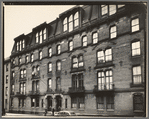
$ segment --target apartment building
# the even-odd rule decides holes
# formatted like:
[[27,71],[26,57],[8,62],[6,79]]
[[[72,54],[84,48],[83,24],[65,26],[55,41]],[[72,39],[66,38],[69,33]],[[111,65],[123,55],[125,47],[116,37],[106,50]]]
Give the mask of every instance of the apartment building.
[[76,6],[60,14],[58,18],[49,23],[44,22],[31,30],[33,31],[28,34],[22,34],[14,39],[14,46],[11,55],[11,76],[10,108],[10,112],[25,113],[43,113],[46,108],[49,112],[53,107],[56,111],[63,110],[72,110],[78,113],[82,113],[108,115],[123,115],[134,116],[136,115],[145,116],[146,96],[145,90],[146,90],[145,66],[146,54],[146,12],[144,4],[129,4],[104,4]]
[[3,99],[3,104],[2,104],[5,111],[5,112],[9,112],[9,110],[10,102],[9,104],[10,98],[10,83],[11,75],[10,77],[11,72],[10,74],[11,70],[11,62],[10,57],[9,57],[5,59],[4,64],[4,74],[3,78],[4,78],[2,83],[3,85],[2,84],[3,89],[3,93],[2,91],[3,97],[2,95]]

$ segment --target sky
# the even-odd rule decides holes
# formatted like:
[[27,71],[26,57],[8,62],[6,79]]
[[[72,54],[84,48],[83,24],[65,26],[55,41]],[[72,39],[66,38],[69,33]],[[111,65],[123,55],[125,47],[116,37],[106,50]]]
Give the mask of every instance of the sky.
[[14,43],[14,38],[15,38],[20,35],[24,33],[25,35],[31,32],[33,28],[45,22],[48,23],[49,23],[54,20],[63,12],[75,6],[76,5],[31,5],[33,6],[25,5],[26,6],[20,5],[16,5],[18,6],[12,5],[4,5],[4,58],[10,57],[11,53]]

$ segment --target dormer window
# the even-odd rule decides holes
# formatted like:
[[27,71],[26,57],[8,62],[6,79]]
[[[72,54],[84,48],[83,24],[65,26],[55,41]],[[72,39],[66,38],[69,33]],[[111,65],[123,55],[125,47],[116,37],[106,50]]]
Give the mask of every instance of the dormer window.
[[42,40],[46,40],[46,32],[47,34],[46,29],[45,27],[44,29],[39,31],[39,32],[36,33],[36,43],[40,43],[40,44],[44,41]]
[[74,27],[77,27],[79,24],[79,13],[77,11],[74,16]]
[[73,30],[73,17],[72,14],[69,18],[69,32]]
[[25,48],[25,40],[23,39],[24,40],[17,41],[17,45],[16,48],[17,46],[17,51],[20,51]]
[[66,17],[63,22],[63,30],[64,32],[67,31],[67,17]]
[[66,17],[63,21],[63,32],[67,31],[68,30],[70,32],[75,28],[79,26],[79,12],[74,13],[76,14],[71,14],[68,18]]

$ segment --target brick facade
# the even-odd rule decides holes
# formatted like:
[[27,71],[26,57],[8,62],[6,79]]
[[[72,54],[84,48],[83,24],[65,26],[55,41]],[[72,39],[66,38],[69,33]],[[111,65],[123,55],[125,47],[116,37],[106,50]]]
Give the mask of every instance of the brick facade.
[[[86,5],[82,7],[77,6],[72,9],[60,14],[59,18],[48,24],[44,23],[34,28],[32,32],[26,35],[21,35],[14,39],[15,41],[14,47],[12,50],[11,61],[15,60],[15,65],[12,65],[11,72],[16,72],[13,81],[15,88],[14,93],[11,97],[14,105],[10,109],[11,112],[31,113],[43,113],[45,109],[50,110],[52,108],[64,110],[72,110],[78,113],[98,114],[107,115],[143,115],[145,111],[145,52],[146,31],[145,26],[145,12],[142,4],[124,4],[126,5],[118,9],[118,6],[116,13],[112,15],[101,15],[102,10],[100,5]],[[112,71],[113,86],[112,90],[108,90],[98,91],[98,73],[107,71]],[[75,14],[78,10],[79,14],[79,26],[75,28],[70,32],[63,32],[63,27],[62,23],[63,19],[71,14]],[[112,52],[112,60],[113,61],[99,64],[97,62],[97,53],[99,50],[104,51],[108,48],[110,48]],[[134,111],[134,103],[133,98],[134,94],[142,94],[144,99],[143,102],[144,107],[139,113]],[[133,66],[137,66],[141,66],[141,77],[142,81],[140,85],[133,85],[133,75],[132,70]],[[79,76],[83,76],[83,87],[78,89],[73,89],[73,84],[72,79],[73,75]],[[45,28],[47,29],[46,40],[44,40],[42,44],[36,43],[35,34]],[[139,39],[140,43],[140,55],[136,57],[132,57],[132,42]],[[83,67],[73,68],[73,56],[78,58],[81,54],[83,57]],[[131,21],[136,18],[139,18],[139,30],[136,32],[131,32]],[[22,39],[25,39],[25,47],[22,51],[17,51],[17,42]],[[110,36],[110,29],[114,24],[117,29],[115,38],[111,39]],[[33,77],[33,67],[36,67],[39,66],[39,77]],[[26,76],[24,80],[20,80],[21,69],[26,69]],[[21,91],[20,87],[21,83],[25,83],[25,94],[16,94]],[[99,98],[102,97],[102,101],[103,109],[98,109],[97,98]],[[82,38],[87,35],[87,47],[82,47]],[[97,31],[98,43],[93,44],[93,34]],[[68,44],[71,39],[73,42],[73,50],[69,52]],[[57,61],[61,61],[61,71],[56,70],[57,65]],[[60,81],[60,90],[55,90],[58,78]],[[61,53],[57,55],[57,46],[59,43],[61,47]],[[52,71],[48,73],[48,63],[52,63]],[[24,99],[24,106],[19,106],[19,99]],[[48,79],[51,79],[51,89],[48,91]],[[37,91],[33,92],[34,85],[33,82],[39,82],[36,86]],[[109,96],[113,97],[114,104],[110,102],[108,105]],[[52,55],[50,58],[48,52],[49,48],[52,48]],[[42,51],[42,59],[39,61],[39,51]],[[31,54],[34,54],[34,61],[31,63]],[[25,58],[27,55],[30,61],[26,64]],[[18,64],[18,59],[21,58],[21,64]],[[81,85],[79,77],[77,83]],[[50,97],[51,99],[52,105],[50,105]],[[72,97],[74,99],[74,106]],[[76,103],[77,107],[74,108]],[[31,105],[33,100],[33,106]],[[138,7],[141,9],[136,9]],[[39,99],[39,101],[34,101]]]

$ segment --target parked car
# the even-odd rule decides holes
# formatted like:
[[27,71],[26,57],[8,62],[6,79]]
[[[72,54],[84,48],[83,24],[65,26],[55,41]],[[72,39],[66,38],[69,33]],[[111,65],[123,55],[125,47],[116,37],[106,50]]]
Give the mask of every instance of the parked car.
[[55,115],[58,116],[76,116],[76,113],[72,111],[60,111]]

